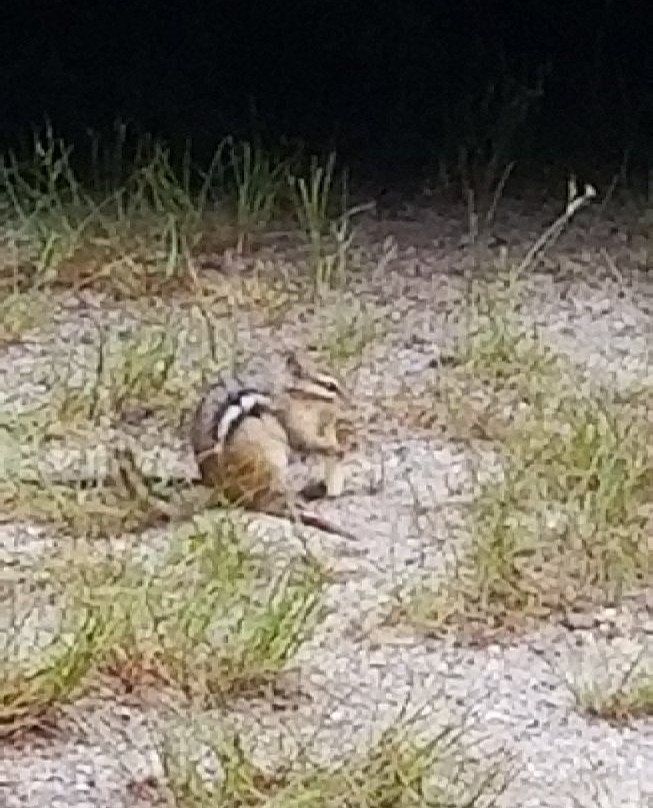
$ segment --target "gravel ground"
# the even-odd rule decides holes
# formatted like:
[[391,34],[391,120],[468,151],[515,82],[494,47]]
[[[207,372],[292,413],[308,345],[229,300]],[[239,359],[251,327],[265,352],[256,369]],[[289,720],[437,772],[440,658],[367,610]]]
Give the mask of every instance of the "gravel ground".
[[[503,808],[563,808],[577,806],[653,807],[653,723],[649,720],[618,728],[578,713],[567,683],[568,676],[612,677],[643,649],[653,650],[653,602],[644,598],[618,609],[602,609],[573,629],[550,625],[510,643],[468,648],[452,639],[428,640],[382,625],[394,588],[442,565],[462,539],[454,518],[438,517],[427,530],[415,521],[415,499],[441,503],[469,491],[464,448],[442,436],[416,434],[399,419],[375,418],[375,403],[381,391],[418,390],[422,373],[437,351],[445,351],[457,329],[453,315],[464,294],[470,252],[459,246],[460,229],[451,217],[413,213],[413,220],[370,222],[365,231],[367,254],[378,253],[384,238],[392,235],[395,254],[381,271],[362,272],[350,299],[324,311],[292,310],[281,325],[270,326],[256,311],[239,322],[239,341],[255,358],[250,367],[255,378],[274,362],[274,345],[306,342],[364,302],[384,328],[365,350],[355,380],[362,415],[371,423],[358,456],[352,460],[352,491],[341,502],[320,504],[321,511],[360,535],[356,544],[310,531],[309,547],[335,566],[336,578],[327,595],[332,611],[313,639],[303,647],[295,662],[307,697],[289,711],[278,711],[268,701],[235,705],[232,715],[263,757],[310,736],[317,752],[326,756],[362,742],[394,718],[405,703],[420,708],[424,732],[435,732],[451,719],[473,718],[470,734],[486,750],[503,748],[515,756],[519,771],[497,803]],[[539,323],[546,341],[592,375],[621,387],[638,381],[653,384],[653,284],[645,278],[641,243],[619,237],[624,230],[619,217],[589,233],[589,220],[581,220],[559,245],[542,272],[532,276],[521,314],[525,323]],[[69,731],[4,748],[0,767],[0,805],[15,808],[133,806],[148,798],[134,786],[160,770],[151,740],[162,715],[149,706],[113,702],[109,695],[76,705],[68,714]],[[45,394],[39,384],[50,362],[98,318],[126,325],[129,307],[89,312],[62,305],[49,334],[0,351],[0,402],[14,402]],[[4,525],[0,531],[0,561],[7,572],[47,551],[48,536],[41,531]],[[510,244],[527,243],[545,219],[515,213],[502,223],[501,237]],[[290,552],[297,543],[279,521],[260,519],[261,537],[272,550]],[[189,466],[188,453],[172,428],[167,445],[179,468]],[[383,492],[374,494],[368,488],[383,476]],[[606,253],[619,268],[620,279],[605,261]],[[159,547],[163,536],[152,534],[152,547]],[[10,594],[11,580],[0,585]]]

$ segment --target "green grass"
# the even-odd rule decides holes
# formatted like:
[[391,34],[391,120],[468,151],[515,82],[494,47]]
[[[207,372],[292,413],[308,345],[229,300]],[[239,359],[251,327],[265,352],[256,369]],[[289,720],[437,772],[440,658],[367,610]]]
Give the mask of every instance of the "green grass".
[[135,458],[129,452],[109,450],[104,464],[101,455],[89,458],[90,462],[82,464],[84,471],[59,475],[19,464],[6,470],[0,483],[0,500],[3,522],[35,523],[55,528],[59,534],[90,539],[110,538],[123,533],[132,534],[187,516],[192,505],[198,510],[205,506],[204,490],[192,488],[191,481],[168,483],[164,476],[160,481],[146,477]]
[[8,738],[40,727],[46,720],[55,724],[61,708],[88,692],[102,679],[123,692],[138,693],[144,688],[165,688],[201,707],[217,706],[232,696],[254,694],[277,680],[302,642],[309,637],[323,616],[321,594],[327,578],[309,557],[289,562],[281,572],[270,571],[269,563],[247,548],[245,523],[234,513],[217,518],[199,518],[172,538],[168,554],[154,569],[117,557],[105,560],[99,555],[79,563],[72,554],[67,565],[56,564],[41,577],[43,585],[57,595],[51,602],[58,604],[59,624],[45,650],[25,652],[26,635],[21,635],[24,620],[15,620],[6,639],[0,674],[0,733]]
[[260,143],[241,142],[237,143],[230,139],[224,142],[228,144],[226,165],[221,167],[221,179],[230,201],[228,207],[235,221],[237,236],[236,251],[241,253],[251,247],[256,233],[269,224],[281,206],[287,186],[286,176],[292,164],[296,163],[296,156],[284,156],[267,151]]
[[289,175],[289,182],[295,198],[295,215],[308,247],[311,265],[314,277],[314,293],[318,299],[337,284],[342,285],[346,276],[348,251],[352,241],[351,215],[355,211],[346,209],[346,177],[342,183],[340,212],[336,215],[332,214],[337,178],[335,174],[336,155],[333,151],[328,157],[325,165],[321,165],[317,157],[312,159],[305,176]]
[[644,655],[640,654],[616,681],[600,681],[601,677],[585,678],[568,681],[568,685],[572,693],[579,711],[594,718],[598,718],[614,724],[621,725],[653,716],[653,669],[650,662],[642,661]]
[[326,580],[320,568],[310,560],[293,561],[279,574],[266,575],[266,561],[255,557],[242,549],[245,539],[243,528],[232,518],[218,520],[218,530],[212,520],[195,520],[195,525],[168,558],[164,570],[148,593],[148,606],[157,629],[153,649],[166,678],[172,680],[189,696],[210,703],[235,692],[256,691],[278,675],[303,641],[310,635],[322,616],[321,592]]
[[366,348],[382,337],[387,327],[384,318],[384,313],[377,311],[375,306],[364,303],[355,298],[343,298],[332,309],[324,308],[316,318],[314,330],[316,334],[314,339],[315,347],[324,358],[327,364],[337,367],[349,365],[352,361],[360,362]]
[[0,740],[39,730],[52,728],[59,716],[61,708],[87,693],[92,674],[110,646],[117,626],[108,611],[94,608],[80,609],[67,615],[56,635],[44,649],[30,654],[28,658],[17,658],[8,639],[0,653]]
[[[43,370],[48,387],[47,398],[18,410],[7,407],[0,411],[0,437],[3,449],[3,467],[0,471],[0,500],[3,520],[33,520],[53,523],[73,535],[107,536],[124,531],[133,532],[161,519],[154,499],[122,484],[125,470],[142,492],[151,487],[151,494],[166,493],[170,487],[150,485],[136,465],[117,465],[119,444],[130,419],[136,417],[142,424],[142,446],[135,451],[158,450],[164,425],[177,426],[182,415],[195,408],[197,393],[209,379],[239,363],[239,351],[230,332],[230,324],[191,311],[165,324],[161,312],[145,314],[132,330],[122,334],[100,326],[95,341],[72,347],[66,361],[55,361]],[[118,435],[107,435],[107,427],[118,431]]]
[[201,808],[217,804],[237,808],[248,806],[276,806],[280,808],[297,808],[307,804],[328,808],[345,805],[361,808],[416,804],[438,806],[491,806],[501,789],[504,774],[496,763],[487,761],[482,765],[463,754],[454,731],[446,730],[431,741],[420,740],[410,727],[399,722],[384,731],[375,743],[365,750],[347,755],[337,754],[338,761],[330,765],[314,762],[304,753],[278,766],[262,768],[247,754],[242,737],[235,733],[205,731],[200,744],[217,775],[207,775],[197,763],[197,754],[181,743],[177,732],[164,740],[161,752],[164,775],[161,791],[179,808]]
[[475,498],[466,513],[469,542],[446,579],[422,582],[413,592],[401,597],[393,619],[406,619],[427,631],[455,630],[472,634],[513,630],[548,617],[617,600],[625,593],[651,585],[650,550],[651,507],[653,502],[653,457],[650,450],[653,427],[645,409],[640,406],[642,390],[634,398],[612,395],[608,389],[582,381],[578,372],[551,351],[537,335],[530,335],[498,318],[490,318],[481,329],[473,332],[461,351],[462,361],[452,372],[468,386],[456,389],[460,408],[473,400],[472,392],[482,390],[476,401],[476,422],[484,421],[484,436],[498,454],[501,471],[489,474],[475,461]]
[[57,137],[50,125],[35,135],[31,153],[24,155],[6,154],[2,160],[0,174],[0,194],[9,202],[11,246],[26,280],[40,285],[57,280],[72,283],[77,287],[98,284],[129,294],[152,279],[152,271],[162,280],[188,277],[190,252],[200,236],[200,222],[206,200],[206,185],[192,196],[188,178],[180,176],[173,167],[169,150],[161,143],[149,141],[139,148],[129,171],[121,170],[123,184],[98,188],[82,181],[73,163],[73,149]]
[[[9,260],[0,264],[0,280],[17,284],[22,289],[60,285],[104,290],[117,297],[134,297],[187,289],[197,295],[211,285],[198,269],[196,257],[206,251],[220,257],[227,249],[246,254],[256,249],[258,236],[275,223],[289,226],[310,245],[312,285],[330,284],[335,273],[343,280],[351,237],[350,212],[334,203],[333,190],[343,184],[333,152],[325,160],[263,143],[258,138],[241,142],[228,137],[219,142],[208,164],[196,164],[189,144],[181,155],[159,140],[131,133],[126,126],[117,123],[113,142],[91,138],[88,151],[65,144],[50,124],[35,132],[29,149],[0,155],[0,200],[8,212],[5,254]],[[326,248],[326,236],[335,246]]]
[[13,290],[5,294],[3,290],[0,302],[0,349],[4,345],[20,342],[31,332],[35,332],[52,318],[52,308],[51,301],[46,294],[35,291],[22,292],[18,290]]
[[527,329],[521,324],[517,311],[520,300],[519,286],[512,278],[505,283],[501,276],[484,288],[472,288],[468,305],[459,314],[461,331],[453,345],[445,352],[443,360],[435,357],[429,370],[424,373],[422,385],[411,387],[382,401],[381,406],[408,425],[421,429],[442,431],[450,438],[468,443],[475,440],[502,441],[510,431],[523,408],[536,405],[562,384],[570,384],[571,368],[540,337],[537,331]]
[[232,321],[214,314],[211,308],[198,302],[193,307],[174,313],[162,306],[134,311],[132,323],[119,327],[97,323],[93,332],[74,342],[55,345],[54,358],[42,366],[36,363],[43,384],[47,386],[47,399],[17,411],[0,413],[5,429],[15,429],[21,440],[29,443],[30,434],[40,433],[46,438],[90,428],[109,419],[114,426],[136,409],[154,415],[172,415],[178,418],[180,412],[195,405],[195,397],[208,379],[238,366],[241,356]]
[[68,355],[68,361],[55,367],[50,383],[50,404],[57,411],[55,420],[64,423],[94,422],[103,416],[118,421],[132,409],[142,407],[153,413],[178,412],[187,406],[192,406],[193,391],[200,389],[210,374],[217,374],[232,367],[238,360],[230,322],[206,321],[192,310],[188,315],[177,316],[172,322],[161,313],[143,316],[142,321],[124,334],[99,325],[96,339],[83,350],[75,349]]
[[524,396],[538,392],[538,381],[543,386],[556,380],[563,371],[559,357],[546,345],[535,331],[529,333],[519,322],[512,305],[516,305],[516,299],[506,301],[494,300],[488,311],[474,311],[472,322],[461,343],[456,363],[467,376],[495,391],[506,388]]

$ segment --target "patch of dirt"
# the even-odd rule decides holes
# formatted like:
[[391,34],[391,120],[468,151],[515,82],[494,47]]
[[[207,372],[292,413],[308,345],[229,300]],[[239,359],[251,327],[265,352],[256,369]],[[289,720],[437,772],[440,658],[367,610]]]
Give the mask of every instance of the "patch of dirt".
[[[505,748],[519,762],[518,773],[498,800],[499,808],[592,805],[595,790],[608,795],[613,808],[650,805],[653,799],[653,725],[649,719],[629,726],[607,726],[577,710],[564,677],[590,655],[593,671],[650,647],[653,613],[647,599],[628,601],[606,621],[604,605],[591,618],[567,625],[543,624],[505,644],[490,640],[471,649],[452,636],[422,639],[408,627],[385,626],[397,590],[432,574],[445,575],[467,539],[456,509],[472,495],[470,463],[481,455],[491,464],[498,426],[483,422],[478,405],[458,399],[459,409],[450,412],[452,398],[433,399],[432,381],[463,327],[471,280],[490,290],[498,262],[518,258],[558,212],[548,208],[534,215],[507,199],[497,226],[498,241],[486,249],[478,272],[478,254],[464,243],[464,215],[412,208],[403,219],[367,220],[359,237],[362,260],[352,275],[349,293],[318,306],[289,295],[272,319],[234,294],[218,315],[229,319],[242,361],[238,373],[254,383],[274,381],[281,347],[314,344],[329,323],[341,329],[343,306],[367,304],[384,327],[342,361],[351,378],[360,428],[346,495],[339,501],[318,503],[316,509],[358,535],[357,545],[307,530],[307,546],[331,567],[334,578],[328,590],[329,616],[294,661],[306,698],[287,711],[262,700],[232,706],[228,712],[264,761],[304,740],[325,758],[360,744],[399,713],[404,703],[421,710],[424,732],[435,733],[448,721],[471,716],[476,724],[469,734],[486,750]],[[615,210],[601,223],[584,211],[527,280],[518,313],[526,329],[537,323],[546,341],[590,377],[624,390],[634,384],[653,385],[653,277],[647,277],[640,236],[624,239],[629,211]],[[71,712],[74,728],[44,745],[35,740],[15,749],[4,743],[0,757],[0,795],[7,808],[133,806],[136,799],[149,805],[162,775],[155,742],[166,713],[100,701]],[[113,304],[86,291],[84,307],[62,306],[28,345],[0,349],[0,408],[16,413],[26,403],[48,403],[47,370],[64,362],[100,320],[115,329],[140,320],[142,311],[134,300]],[[183,414],[161,410],[138,423],[134,431],[155,458],[165,450],[173,466],[188,468],[188,447],[183,438]],[[52,537],[30,526],[1,526],[0,557],[6,567],[34,565]],[[266,553],[302,552],[286,524],[261,518],[256,533]],[[379,269],[383,240],[392,239],[396,253]],[[266,246],[269,265],[285,260],[282,251]],[[173,323],[181,310],[172,299],[162,301]],[[278,296],[275,285],[261,284],[262,293]]]

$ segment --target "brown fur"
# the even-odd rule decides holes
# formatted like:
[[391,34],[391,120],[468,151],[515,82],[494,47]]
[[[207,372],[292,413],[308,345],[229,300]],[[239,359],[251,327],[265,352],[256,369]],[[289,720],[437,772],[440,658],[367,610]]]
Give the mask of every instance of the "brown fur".
[[220,452],[207,454],[198,463],[203,483],[213,489],[217,498],[224,497],[227,501],[246,508],[259,509],[283,502],[289,450],[286,435],[275,417],[271,415],[266,415],[261,418],[246,418]]
[[351,535],[315,514],[297,508],[296,496],[288,487],[286,481],[290,450],[321,454],[325,459],[325,490],[328,495],[335,496],[341,492],[342,486],[339,464],[343,454],[337,432],[342,392],[323,389],[319,383],[324,374],[292,353],[287,360],[292,379],[275,403],[273,411],[244,418],[221,447],[213,446],[212,429],[215,413],[220,406],[219,391],[211,389],[198,409],[190,433],[203,484],[211,488],[211,502],[215,505],[229,503],[277,516],[294,517],[305,524],[354,539]]

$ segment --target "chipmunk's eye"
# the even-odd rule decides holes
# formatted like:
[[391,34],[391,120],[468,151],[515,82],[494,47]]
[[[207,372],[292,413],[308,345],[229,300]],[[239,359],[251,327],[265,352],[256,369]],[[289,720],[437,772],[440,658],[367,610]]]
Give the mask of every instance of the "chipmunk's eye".
[[332,381],[326,384],[326,389],[331,392],[337,393],[341,392],[338,384]]

